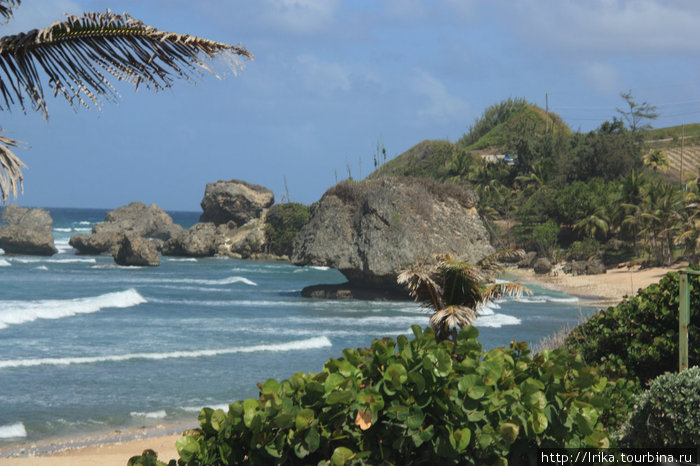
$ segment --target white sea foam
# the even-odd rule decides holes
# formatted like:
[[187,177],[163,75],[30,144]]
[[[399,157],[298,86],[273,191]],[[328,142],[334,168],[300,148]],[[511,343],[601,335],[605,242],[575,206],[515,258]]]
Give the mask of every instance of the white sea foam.
[[216,404],[212,405],[207,405],[199,407],[193,406],[187,406],[179,408],[180,409],[187,412],[199,412],[205,407],[211,408],[211,409],[215,410],[220,409],[225,412],[228,412],[229,408],[229,404]]
[[323,271],[329,270],[330,268],[326,266],[310,266],[311,269]]
[[197,262],[197,259],[195,258],[191,258],[187,257],[189,258],[167,258],[167,261],[172,262]]
[[92,230],[92,228],[74,228],[71,230],[78,232],[91,232]]
[[45,262],[48,263],[57,263],[61,264],[72,263],[96,263],[96,258],[79,258],[75,257],[63,258],[59,257],[55,258],[33,257],[15,257],[11,259],[13,262],[30,264],[33,263]]
[[519,318],[509,315],[496,313],[492,315],[480,315],[474,323],[474,326],[479,327],[484,327],[499,328],[505,325],[517,325],[521,324],[521,320]]
[[81,221],[79,222],[78,223],[78,224],[83,225],[90,225],[93,223],[89,221]]
[[209,357],[228,354],[258,352],[262,351],[281,352],[314,349],[332,346],[331,342],[326,336],[318,337],[284,343],[215,349],[186,351],[179,351],[163,353],[131,353],[127,354],[86,357],[44,358],[0,361],[0,369],[6,368],[29,367],[45,365],[64,366],[75,364],[84,364],[108,362],[119,362],[137,359],[146,360],[157,360],[186,358]]
[[533,296],[524,296],[517,298],[511,299],[516,302],[525,303],[545,303],[549,302],[556,303],[571,303],[580,301],[578,297],[556,297],[545,295],[537,295]]
[[132,417],[138,417],[150,419],[162,419],[166,418],[167,414],[165,410],[157,410],[159,411],[149,412],[131,412],[130,415]]
[[27,437],[26,429],[23,423],[19,422],[18,423],[0,426],[0,439],[24,438]]
[[61,228],[57,227],[52,229],[54,230],[52,231],[61,232],[70,232],[74,230],[71,228]]
[[33,321],[37,319],[55,319],[82,314],[93,313],[105,308],[125,308],[147,302],[134,288],[125,291],[109,293],[93,297],[58,300],[44,300],[24,301],[18,300],[0,301],[0,330],[11,324],[20,324]]
[[0,267],[8,266],[12,265],[6,259],[2,258],[0,258]]
[[35,267],[35,271],[36,270],[48,271],[49,270],[47,266],[43,265],[42,265]]

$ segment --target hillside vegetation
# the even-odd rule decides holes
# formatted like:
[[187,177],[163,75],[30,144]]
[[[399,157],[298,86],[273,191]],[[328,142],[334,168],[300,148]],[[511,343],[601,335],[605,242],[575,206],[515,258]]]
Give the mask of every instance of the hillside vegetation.
[[[480,196],[479,211],[491,225],[499,244],[531,250],[555,263],[562,259],[575,260],[598,258],[608,264],[631,260],[651,264],[669,264],[681,257],[696,261],[700,255],[700,193],[695,181],[700,163],[700,124],[686,125],[683,139],[680,127],[651,130],[637,117],[637,127],[628,127],[630,115],[624,111],[587,133],[571,132],[556,114],[546,112],[522,99],[508,99],[486,109],[463,137],[453,144],[448,141],[424,141],[381,166],[369,177],[392,176],[416,176],[472,186]],[[679,184],[681,150],[683,154],[683,185]],[[509,229],[499,231],[496,225],[511,225]],[[494,154],[508,154],[508,158],[497,158]]]

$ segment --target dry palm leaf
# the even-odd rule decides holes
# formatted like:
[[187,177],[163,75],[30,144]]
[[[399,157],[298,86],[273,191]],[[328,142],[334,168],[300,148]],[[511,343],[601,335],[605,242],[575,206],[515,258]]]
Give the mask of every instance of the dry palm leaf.
[[484,286],[482,290],[482,303],[486,303],[503,296],[520,297],[524,294],[531,295],[532,293],[530,290],[521,284],[513,282],[503,282],[499,283],[493,283]]
[[23,143],[6,137],[0,134],[0,199],[5,200],[12,194],[16,199],[18,187],[22,188],[22,182],[23,176],[20,168],[26,168],[26,165],[12,152],[11,147],[18,147]]
[[12,18],[14,8],[18,7],[22,0],[2,0],[0,3],[0,15],[7,21]]
[[[175,78],[191,79],[202,74],[202,69],[214,73],[208,63],[216,57],[223,58],[227,66],[235,72],[243,66],[238,58],[252,59],[252,55],[243,47],[229,45],[192,36],[161,31],[146,25],[126,14],[118,15],[108,11],[104,13],[85,13],[81,16],[70,16],[46,28],[0,38],[0,110],[9,110],[16,104],[25,112],[28,106],[49,118],[40,75],[45,75],[54,95],[62,94],[73,107],[88,106],[88,100],[99,109],[101,99],[112,101],[119,99],[119,94],[107,79],[106,74],[135,85],[137,89],[141,85],[157,90],[170,87]],[[0,201],[6,202],[10,194],[17,195],[17,187],[22,185],[21,167],[27,167],[9,149],[11,139],[0,140],[4,145],[0,150]],[[21,0],[0,0],[0,15],[9,18],[13,9]]]
[[408,288],[410,296],[414,298],[415,301],[420,303],[427,307],[434,309],[440,309],[444,307],[442,296],[442,290],[438,284],[434,281],[429,272],[412,270],[408,270],[403,272],[398,276],[397,281],[399,284],[404,285]]

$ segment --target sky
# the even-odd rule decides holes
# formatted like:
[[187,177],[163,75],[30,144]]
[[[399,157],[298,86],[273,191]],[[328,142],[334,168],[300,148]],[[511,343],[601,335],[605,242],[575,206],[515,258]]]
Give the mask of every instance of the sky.
[[4,135],[26,142],[30,148],[15,151],[29,167],[24,172],[24,194],[12,201],[22,206],[113,208],[135,201],[155,203],[164,209],[198,211],[206,183],[237,178],[270,188],[277,199],[311,204],[330,187],[350,174],[355,179],[365,178],[373,169],[373,153],[380,144],[391,159],[425,139],[458,140],[487,107],[510,97],[522,97],[544,108],[548,95],[549,109],[559,114],[572,130],[589,131],[615,116],[625,104],[619,93],[631,91],[636,101],[656,105],[660,116],[653,124],[656,128],[700,121],[700,2],[689,0],[585,0],[195,0],[24,0],[3,33],[10,34],[47,26],[65,14],[107,10],[130,15],[160,29],[244,46],[255,56],[236,77],[231,72],[221,80],[208,73],[194,83],[178,79],[170,89],[158,92],[116,85],[123,99],[96,109],[74,111],[63,98],[48,98],[49,119],[15,107],[0,120]]

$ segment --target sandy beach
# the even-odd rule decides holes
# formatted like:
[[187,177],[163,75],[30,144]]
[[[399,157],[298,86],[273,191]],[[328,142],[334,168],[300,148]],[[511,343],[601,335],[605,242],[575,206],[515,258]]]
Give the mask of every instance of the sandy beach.
[[[72,439],[67,441],[55,441],[51,443],[22,445],[0,450],[0,463],[8,466],[51,465],[72,466],[95,465],[116,466],[125,465],[130,457],[136,455],[149,448],[155,450],[162,461],[177,458],[175,443],[181,431],[189,427],[196,427],[197,421],[193,418],[191,426],[173,426],[150,430],[145,429],[126,433],[115,433],[101,437]],[[584,276],[556,275],[536,275],[532,270],[512,268],[507,270],[508,275],[523,283],[535,284],[548,288],[557,289],[578,297],[590,305],[604,307],[617,304],[626,296],[635,295],[638,290],[658,281],[669,271],[682,269],[687,264],[680,264],[669,268],[657,268],[621,267],[608,270],[605,274]]]
[[628,267],[624,266],[607,270],[605,274],[572,276],[567,274],[551,275],[539,275],[534,273],[532,269],[526,269],[510,268],[506,270],[508,275],[523,283],[530,283],[545,287],[559,290],[583,300],[589,305],[598,306],[602,308],[618,304],[625,296],[635,296],[639,290],[659,281],[668,271],[677,271],[688,266],[686,262],[668,267],[641,268],[637,266]]

